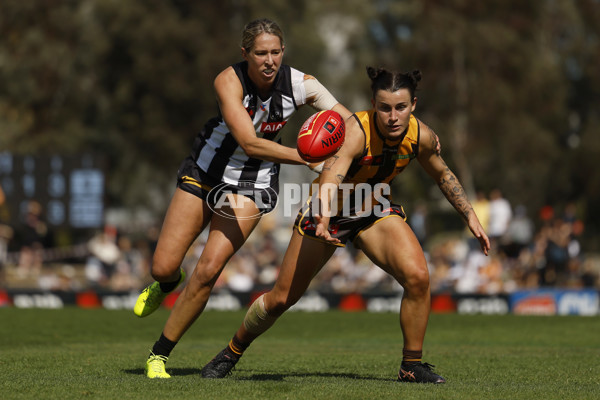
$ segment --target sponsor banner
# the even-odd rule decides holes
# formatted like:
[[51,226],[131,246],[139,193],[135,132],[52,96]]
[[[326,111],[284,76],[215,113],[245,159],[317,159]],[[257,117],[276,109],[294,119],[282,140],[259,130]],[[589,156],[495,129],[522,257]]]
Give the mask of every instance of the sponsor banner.
[[[393,293],[369,293],[360,295],[365,303],[365,309],[370,312],[386,312],[399,313],[402,301],[403,292],[397,292]],[[431,313],[451,313],[456,312],[457,307],[456,302],[451,294],[433,294],[431,300]],[[341,302],[338,308],[343,309]]]
[[63,308],[65,304],[74,303],[74,293],[68,294],[41,292],[17,291],[19,292],[9,292],[13,306],[17,308],[32,308],[55,309]]
[[591,316],[599,314],[599,296],[597,290],[571,290],[550,289],[544,290],[519,291],[510,295],[511,312],[518,315],[572,315]]
[[98,292],[99,300],[103,308],[114,310],[120,310],[125,309],[132,310],[140,293],[136,292]]
[[[119,292],[97,291],[92,290],[80,292],[48,291],[24,290],[0,290],[0,306],[13,306],[17,308],[40,308],[55,309],[67,306],[77,306],[83,308],[103,308],[113,310],[132,310],[140,292]],[[230,292],[226,290],[213,291],[205,310],[235,311],[247,307],[258,295],[252,292]],[[180,292],[168,294],[162,305],[168,309],[172,308]],[[311,298],[303,299],[306,303]]]
[[11,300],[7,292],[3,290],[0,289],[0,307],[6,307],[11,305]]
[[508,296],[506,295],[491,295],[469,294],[455,294],[452,296],[456,303],[456,311],[460,314],[475,314],[498,315],[508,314],[510,310]]
[[353,294],[348,294],[342,297],[338,306],[339,309],[343,311],[363,311],[367,309],[367,304],[364,298],[361,294],[355,293],[351,293]]
[[309,291],[302,296],[296,304],[290,308],[290,311],[320,312],[328,311],[332,308],[330,302],[326,296],[316,291]]
[[399,295],[387,296],[381,295],[379,296],[375,295],[367,299],[367,310],[370,312],[388,312],[399,313],[402,299],[402,294]]
[[84,292],[80,292],[76,294],[76,303],[78,307],[85,308],[100,308],[101,304],[100,299],[97,293],[93,291],[86,291]]
[[139,293],[135,292],[103,292],[89,291],[81,292],[59,291],[12,290],[7,290],[6,292],[8,299],[7,303],[12,305],[17,308],[35,308],[58,309],[68,306],[76,306],[84,308],[102,308],[118,310],[119,309],[132,309],[137,299]]
[[249,303],[250,293],[233,293],[226,290],[220,290],[220,291],[212,293],[207,303],[205,310],[235,311],[243,308]]
[[431,301],[431,312],[436,313],[453,313],[457,311],[457,305],[454,299],[451,294],[433,294]]
[[[488,314],[501,315],[511,313],[519,315],[572,315],[591,316],[600,314],[600,296],[597,290],[548,290],[519,291],[509,295],[449,294],[432,294],[431,313]],[[59,309],[68,306],[76,306],[84,308],[102,308],[114,310],[132,310],[140,292],[127,292],[89,291],[77,292],[21,290],[0,289],[0,307]],[[340,294],[326,292],[308,291],[289,311],[321,312],[336,309],[344,311],[361,311],[398,313],[402,302],[402,293],[360,293]],[[243,292],[235,292],[221,289],[212,292],[205,310],[232,311],[243,310],[265,291]],[[176,292],[166,296],[163,306],[168,309],[172,308],[180,292]]]

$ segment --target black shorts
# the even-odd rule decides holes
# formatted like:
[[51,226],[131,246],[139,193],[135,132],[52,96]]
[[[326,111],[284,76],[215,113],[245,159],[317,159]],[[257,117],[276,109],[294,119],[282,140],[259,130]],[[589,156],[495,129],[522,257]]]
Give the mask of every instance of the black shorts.
[[[406,216],[401,205],[390,204],[390,207],[377,212],[370,212],[360,216],[345,217],[338,215],[331,218],[328,230],[332,237],[339,239],[341,243],[335,244],[336,246],[345,247],[345,243],[349,240],[353,243],[360,234],[371,226],[388,217],[400,217],[406,220]],[[312,201],[309,199],[300,210],[294,224],[294,228],[302,235],[321,241],[326,242],[316,236],[316,225],[312,213]]]
[[257,206],[261,215],[271,212],[275,208],[278,198],[278,193],[277,186],[264,189],[259,189],[252,187],[239,186],[228,184],[212,178],[201,170],[193,158],[189,156],[181,162],[177,175],[177,187],[206,201],[212,209],[223,203],[222,196],[230,193],[239,194],[251,199]]

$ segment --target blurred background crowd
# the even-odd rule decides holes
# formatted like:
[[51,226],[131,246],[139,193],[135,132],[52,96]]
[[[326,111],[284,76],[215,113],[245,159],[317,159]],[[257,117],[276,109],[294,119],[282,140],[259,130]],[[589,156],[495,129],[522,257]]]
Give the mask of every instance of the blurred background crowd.
[[[580,240],[585,228],[572,204],[561,210],[547,206],[538,211],[536,220],[528,217],[524,206],[510,204],[497,188],[488,195],[480,191],[472,203],[492,241],[492,251],[487,258],[480,250],[478,243],[467,230],[441,233],[429,236],[427,207],[420,206],[410,215],[408,221],[425,250],[430,272],[432,293],[469,293],[488,294],[509,293],[518,290],[550,287],[561,288],[600,288],[600,257],[591,256],[582,251]],[[79,290],[138,291],[152,281],[149,273],[152,254],[158,235],[158,227],[150,227],[143,233],[122,232],[108,224],[85,243],[61,249],[54,247],[52,234],[44,220],[39,203],[31,202],[24,223],[14,227],[4,226],[0,258],[2,275],[0,283],[6,288],[32,288],[46,290]],[[274,283],[291,231],[291,221],[285,221],[273,213],[265,217],[244,247],[232,257],[214,288],[245,292],[265,289]],[[310,285],[313,289],[333,293],[398,292],[403,290],[389,275],[374,265],[360,250],[349,245],[339,249]],[[202,233],[182,264],[188,272],[192,271],[206,241],[206,233]]]

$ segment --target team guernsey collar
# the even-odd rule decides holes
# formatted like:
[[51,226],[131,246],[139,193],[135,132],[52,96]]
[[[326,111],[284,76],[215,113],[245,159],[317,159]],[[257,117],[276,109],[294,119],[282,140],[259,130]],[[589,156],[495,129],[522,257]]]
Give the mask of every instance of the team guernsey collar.
[[410,118],[409,120],[409,124],[399,138],[395,140],[389,139],[383,136],[383,135],[379,129],[376,116],[377,116],[377,112],[373,110],[373,118],[375,130],[380,139],[382,139],[386,144],[390,144],[394,145],[403,141],[407,134],[410,127]]

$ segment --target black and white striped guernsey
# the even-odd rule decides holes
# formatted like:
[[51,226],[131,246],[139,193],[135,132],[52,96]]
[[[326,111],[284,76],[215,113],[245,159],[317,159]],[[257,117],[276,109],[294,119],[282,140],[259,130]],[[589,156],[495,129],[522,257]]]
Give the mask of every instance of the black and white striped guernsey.
[[[246,189],[251,188],[262,189],[272,187],[276,192],[280,165],[273,162],[248,157],[235,140],[228,127],[220,114],[208,121],[194,142],[192,156],[201,170],[213,180],[237,186],[242,186]],[[248,65],[245,61],[232,65],[243,87],[243,105],[251,118],[258,137],[282,143],[279,132],[293,113],[302,105],[306,103],[306,92],[304,86],[304,73],[285,65],[281,66],[275,79],[270,97],[266,99],[260,98],[254,85],[248,75]]]

